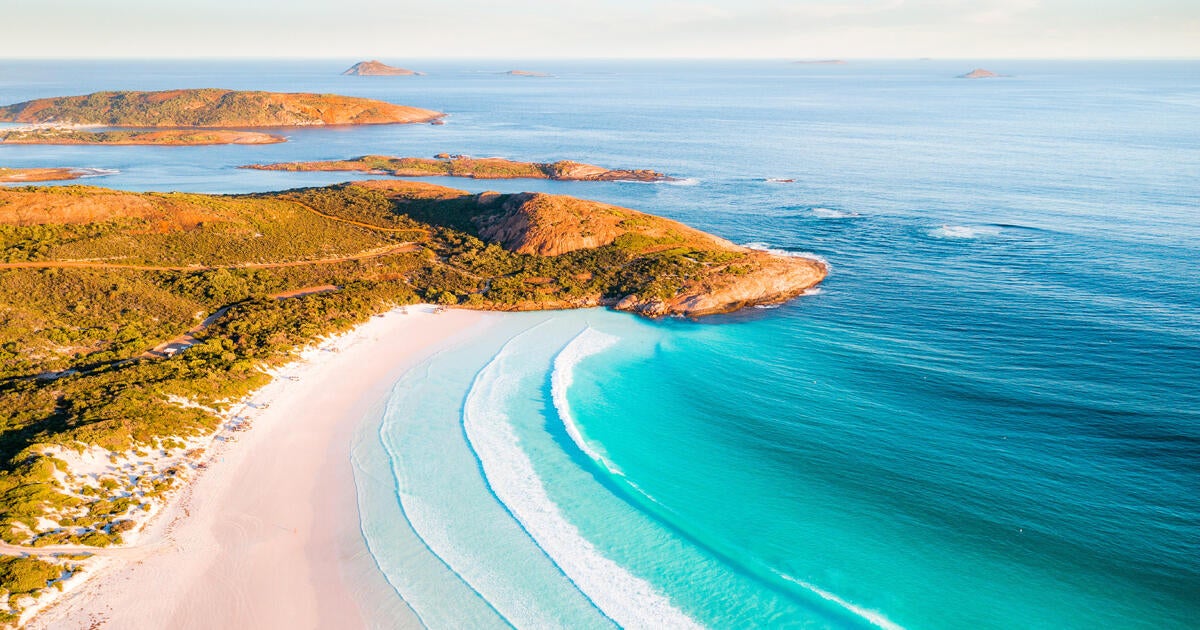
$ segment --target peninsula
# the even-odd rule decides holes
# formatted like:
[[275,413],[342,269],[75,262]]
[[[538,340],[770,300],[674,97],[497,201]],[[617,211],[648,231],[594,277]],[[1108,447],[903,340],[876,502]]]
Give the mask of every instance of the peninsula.
[[547,179],[565,181],[631,181],[650,182],[671,181],[675,179],[656,171],[643,169],[612,169],[569,161],[560,161],[549,163],[519,162],[500,158],[474,158],[463,155],[439,154],[433,158],[397,157],[371,155],[345,160],[318,161],[247,165],[241,168],[260,170],[291,171],[352,171],[401,177],[421,177],[442,176],[481,179]]
[[102,176],[111,172],[97,169],[55,167],[51,168],[6,168],[0,167],[0,183],[24,183],[71,180],[89,177]]
[[350,76],[421,76],[425,73],[414,71],[409,69],[391,66],[384,64],[377,60],[358,62],[340,74]]
[[190,146],[235,144],[254,145],[286,142],[286,137],[254,131],[203,129],[170,129],[146,131],[114,130],[98,131],[62,126],[36,126],[9,130],[0,130],[0,144],[83,145],[135,145]]
[[0,585],[8,594],[0,622],[19,619],[58,596],[53,584],[89,574],[97,556],[141,553],[129,547],[178,489],[209,465],[206,453],[216,434],[232,437],[245,428],[247,399],[295,359],[292,353],[403,305],[420,302],[498,311],[608,306],[650,317],[704,315],[788,300],[823,280],[826,268],[817,261],[748,249],[670,220],[599,202],[542,193],[478,194],[417,182],[373,181],[251,195],[138,193],[83,186],[0,188],[0,304],[0,405],[7,413],[0,449],[0,543],[10,555],[0,559]]
[[302,93],[279,93],[208,88],[145,92],[127,91],[99,92],[87,95],[39,99],[0,107],[0,121],[36,124],[51,123],[137,128],[153,127],[190,128],[236,128],[415,123],[436,121],[444,116],[441,112],[393,104],[377,100],[328,94]]

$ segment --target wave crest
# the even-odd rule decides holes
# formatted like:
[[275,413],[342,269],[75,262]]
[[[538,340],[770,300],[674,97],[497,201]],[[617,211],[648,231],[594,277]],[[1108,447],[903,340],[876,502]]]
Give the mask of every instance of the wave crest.
[[1001,228],[994,226],[964,226],[945,225],[929,231],[929,235],[936,238],[951,239],[962,239],[967,240],[1001,235]]
[[555,502],[551,499],[504,411],[506,401],[518,383],[505,375],[509,373],[506,364],[511,352],[507,346],[479,374],[472,386],[463,409],[463,425],[469,444],[479,460],[486,482],[496,497],[522,526],[530,537],[563,572],[605,615],[622,627],[651,627],[700,628],[693,620],[677,608],[650,583],[632,573],[603,554],[566,519]]

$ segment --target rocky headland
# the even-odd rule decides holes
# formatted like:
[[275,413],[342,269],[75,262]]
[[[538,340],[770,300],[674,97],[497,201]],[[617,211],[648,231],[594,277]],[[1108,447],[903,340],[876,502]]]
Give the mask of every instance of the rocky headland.
[[401,177],[447,176],[480,179],[548,179],[564,181],[631,181],[650,182],[671,181],[675,179],[656,171],[644,169],[612,169],[570,161],[560,161],[549,163],[522,162],[498,158],[475,158],[463,155],[439,154],[433,158],[395,157],[370,155],[347,160],[318,161],[247,165],[242,168],[261,170],[292,171],[352,171]]
[[100,92],[87,95],[45,98],[0,107],[0,121],[36,124],[50,123],[135,128],[158,127],[181,128],[241,128],[416,123],[437,121],[445,115],[439,112],[370,99],[329,94],[244,91],[210,88],[148,92],[126,91]]
[[561,299],[519,300],[485,305],[500,310],[527,310],[604,305],[650,317],[675,315],[693,317],[729,312],[750,306],[779,303],[797,296],[822,281],[828,271],[822,261],[747,248],[671,220],[604,203],[545,193],[498,194],[494,193],[471,194],[439,186],[378,180],[357,182],[352,185],[377,191],[398,202],[395,210],[419,222],[465,231],[516,254],[558,258],[575,256],[590,260],[607,257],[609,251],[623,259],[621,274],[629,274],[610,289]]

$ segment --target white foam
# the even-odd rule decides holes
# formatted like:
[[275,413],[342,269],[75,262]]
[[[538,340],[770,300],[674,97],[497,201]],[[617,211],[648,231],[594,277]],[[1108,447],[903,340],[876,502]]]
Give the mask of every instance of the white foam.
[[902,626],[888,619],[879,612],[867,609],[852,603],[832,593],[803,580],[782,573],[776,572],[778,576],[803,588],[823,599],[837,605],[874,625],[885,630],[904,630]]
[[574,367],[585,358],[599,353],[615,344],[620,338],[599,332],[588,327],[569,342],[567,346],[557,355],[554,361],[551,382],[552,400],[568,434],[579,449],[611,473],[624,476],[620,469],[586,441],[575,421],[567,399],[567,393],[574,380]]
[[700,628],[697,624],[646,581],[605,556],[567,520],[549,496],[504,412],[505,402],[519,384],[504,367],[510,351],[507,346],[477,376],[464,406],[463,421],[468,441],[478,457],[486,479],[493,492],[545,553],[589,599],[619,626],[634,628]]
[[85,178],[100,177],[118,174],[121,172],[116,169],[94,168],[81,168],[75,170],[80,173],[81,173],[80,178]]
[[1001,232],[1000,227],[990,226],[960,226],[944,225],[929,232],[931,236],[938,238],[961,239],[973,239],[988,236],[998,236]]
[[819,218],[835,219],[856,217],[860,216],[857,212],[847,211],[820,207],[815,207],[811,209],[813,215]]
[[573,382],[574,368],[583,359],[601,352],[615,344],[620,338],[605,334],[588,327],[574,338],[555,358],[551,379],[552,400],[559,417],[572,440],[581,451],[606,471],[622,480],[635,491],[654,503],[659,503],[656,499],[628,477],[624,473],[600,448],[589,443],[582,433],[575,420],[567,398],[567,393]]
[[761,251],[780,256],[804,258],[818,261],[828,269],[832,267],[827,260],[821,256],[810,252],[796,252],[772,247],[770,244],[763,242],[751,242],[743,244],[743,247],[750,249]]
[[698,185],[702,181],[696,178],[670,178],[672,179],[648,181],[642,180],[624,179],[612,180],[616,182],[623,183],[655,185],[690,186]]

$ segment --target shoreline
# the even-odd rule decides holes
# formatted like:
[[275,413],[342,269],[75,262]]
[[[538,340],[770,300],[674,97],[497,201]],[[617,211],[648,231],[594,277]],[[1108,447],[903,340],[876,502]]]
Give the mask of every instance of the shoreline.
[[421,627],[375,564],[361,530],[351,450],[356,433],[380,418],[393,383],[414,364],[464,334],[501,316],[453,308],[436,315],[432,307],[420,305],[390,311],[302,353],[299,360],[275,371],[274,380],[250,396],[246,411],[253,424],[251,430],[215,435],[202,473],[193,478],[145,525],[136,542],[102,558],[53,602],[26,621],[29,628],[84,627],[154,628],[225,627],[288,628],[305,627],[370,627],[383,611],[393,627]]

